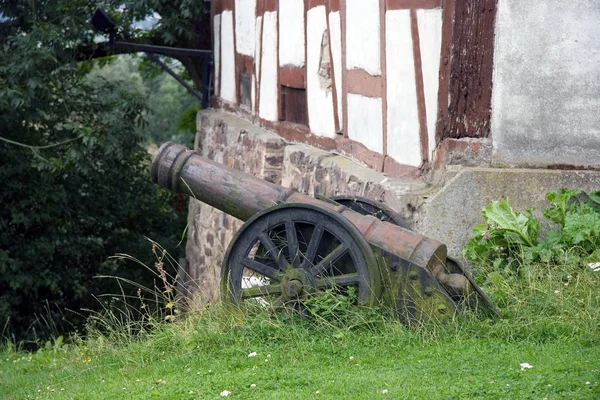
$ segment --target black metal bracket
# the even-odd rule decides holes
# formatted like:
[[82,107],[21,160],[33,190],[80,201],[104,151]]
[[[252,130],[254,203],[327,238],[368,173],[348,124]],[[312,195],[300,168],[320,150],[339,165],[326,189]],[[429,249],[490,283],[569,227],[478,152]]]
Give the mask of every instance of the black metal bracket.
[[[97,30],[109,35],[109,40],[105,45],[116,49],[134,52],[142,52],[146,53],[147,57],[158,65],[162,69],[174,78],[194,96],[200,100],[203,110],[209,106],[210,88],[212,81],[213,52],[209,50],[203,50],[162,46],[115,41],[115,25],[106,12],[101,9],[97,9],[92,18],[92,23]],[[160,54],[172,57],[197,57],[203,59],[203,73],[202,94],[198,93],[194,88],[182,79],[170,68],[158,58],[154,54]]]
[[[184,87],[194,96],[200,100],[203,109],[206,109],[209,103],[211,76],[213,61],[213,51],[151,45],[123,42],[109,42],[109,45],[116,49],[127,50],[134,52],[142,52],[146,53],[147,57],[158,65],[162,69],[174,78],[180,84]],[[155,54],[160,54],[173,57],[181,56],[188,57],[198,57],[202,58],[204,62],[203,67],[203,75],[202,94],[198,93],[194,88],[182,79],[170,68],[158,58]]]

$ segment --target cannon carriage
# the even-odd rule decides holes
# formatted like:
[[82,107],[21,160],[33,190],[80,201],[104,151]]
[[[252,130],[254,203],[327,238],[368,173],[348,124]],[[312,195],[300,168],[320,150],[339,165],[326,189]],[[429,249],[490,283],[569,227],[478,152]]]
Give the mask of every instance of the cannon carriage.
[[162,145],[152,162],[151,173],[154,182],[170,190],[191,196],[245,222],[232,240],[226,252],[221,270],[221,291],[223,300],[235,303],[257,298],[263,304],[300,308],[304,298],[329,288],[343,293],[354,292],[359,303],[370,305],[382,302],[391,307],[404,323],[451,319],[467,307],[493,315],[495,311],[494,306],[458,262],[447,257],[446,245],[409,230],[400,216],[382,203],[354,196],[337,196],[330,199],[312,197],[213,162],[178,144],[169,142]]

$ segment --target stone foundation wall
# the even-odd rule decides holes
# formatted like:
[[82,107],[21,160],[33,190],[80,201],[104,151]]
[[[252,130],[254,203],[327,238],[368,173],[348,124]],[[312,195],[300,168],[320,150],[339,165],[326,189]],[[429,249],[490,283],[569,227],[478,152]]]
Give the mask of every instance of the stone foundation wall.
[[[281,171],[285,142],[276,134],[266,131],[236,117],[211,110],[207,110],[198,114],[197,123],[198,130],[196,140],[195,149],[200,155],[233,168],[243,171],[277,184],[281,184]],[[198,302],[213,301],[219,297],[220,270],[224,254],[234,234],[243,225],[241,221],[203,203],[192,199],[189,206],[189,224],[187,233],[185,286],[192,292]]]
[[357,195],[385,202],[389,206],[402,215],[409,225],[413,225],[420,219],[418,210],[422,207],[427,186],[424,181],[408,178],[401,180],[388,178],[386,174],[369,169],[358,161],[345,156],[321,150],[305,144],[291,144],[285,147],[283,164],[282,185],[286,187],[292,187],[303,193],[313,196]]

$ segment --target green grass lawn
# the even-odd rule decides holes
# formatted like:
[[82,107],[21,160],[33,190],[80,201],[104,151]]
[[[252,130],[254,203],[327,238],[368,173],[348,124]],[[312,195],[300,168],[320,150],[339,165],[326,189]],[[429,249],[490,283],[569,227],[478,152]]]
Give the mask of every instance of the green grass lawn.
[[247,399],[363,399],[380,398],[405,399],[600,399],[600,274],[581,267],[536,266],[522,269],[520,276],[496,274],[481,284],[500,308],[501,318],[495,321],[464,318],[443,326],[435,325],[409,329],[381,315],[360,310],[340,308],[339,319],[308,320],[286,314],[244,313],[218,307],[176,322],[159,324],[143,335],[131,336],[124,325],[104,326],[104,333],[93,332],[84,340],[76,340],[73,344],[49,343],[34,353],[21,352],[9,343],[0,352],[0,399],[145,399],[149,398],[204,399],[232,398]]
[[[246,330],[187,337],[181,330],[176,338],[170,336],[173,332],[121,347],[101,346],[93,352],[82,347],[49,348],[31,355],[4,351],[0,365],[1,390],[7,399],[99,399],[166,398],[189,399],[220,398],[223,391],[228,390],[231,398],[257,399],[274,398],[348,398],[365,399],[382,396],[404,399],[471,399],[478,398],[501,399],[600,399],[600,348],[595,342],[554,340],[542,343],[527,340],[510,342],[497,338],[466,338],[440,334],[436,339],[406,332],[402,327],[390,327],[377,332],[349,333],[337,339],[323,331],[295,327],[289,336],[280,331],[278,337],[250,336]],[[532,368],[522,369],[520,363],[529,363]]]

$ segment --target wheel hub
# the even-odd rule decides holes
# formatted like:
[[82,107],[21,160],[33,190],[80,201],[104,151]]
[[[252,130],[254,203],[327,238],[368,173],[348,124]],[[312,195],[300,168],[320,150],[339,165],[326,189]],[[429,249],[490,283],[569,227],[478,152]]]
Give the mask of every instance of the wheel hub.
[[304,290],[304,285],[300,280],[296,279],[292,279],[282,283],[282,294],[288,299],[294,299],[300,297]]

